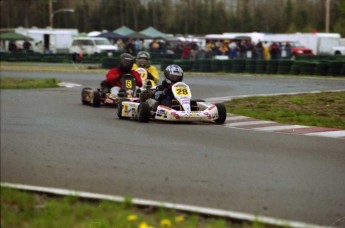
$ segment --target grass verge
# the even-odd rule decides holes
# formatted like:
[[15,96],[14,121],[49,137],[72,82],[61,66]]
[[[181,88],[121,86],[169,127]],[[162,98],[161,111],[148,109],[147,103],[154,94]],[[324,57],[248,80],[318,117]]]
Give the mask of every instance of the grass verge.
[[322,92],[320,93],[316,93],[293,95],[272,96],[264,97],[255,97],[234,99],[225,103],[226,108],[229,113],[247,116],[263,120],[268,120],[282,123],[324,127],[345,129],[345,92]]
[[0,81],[1,89],[26,89],[45,88],[53,88],[58,87],[58,80],[54,79],[55,78],[44,79],[40,79],[20,78],[15,78],[3,77],[5,78],[0,78]]
[[100,201],[82,200],[76,197],[55,197],[44,194],[33,193],[1,187],[1,227],[91,227],[95,228],[100,227],[142,228],[165,227],[170,227],[187,228],[191,227],[206,228],[221,228],[225,227],[244,228],[265,228],[266,226],[257,222],[250,224],[231,223],[228,220],[214,217],[203,217],[196,214],[184,213],[177,211],[167,210],[160,208],[144,207],[138,208],[129,201],[123,203],[119,203],[107,201]]

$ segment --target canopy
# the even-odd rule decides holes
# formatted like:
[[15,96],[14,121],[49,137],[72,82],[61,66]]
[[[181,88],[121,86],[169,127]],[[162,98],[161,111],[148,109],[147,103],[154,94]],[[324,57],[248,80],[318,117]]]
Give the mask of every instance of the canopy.
[[132,38],[147,39],[152,38],[144,34],[138,32],[134,32],[129,34],[128,33],[128,37]]
[[128,36],[130,34],[135,32],[135,31],[123,25],[124,26],[122,26],[112,32],[125,36]]
[[162,38],[171,37],[171,35],[164,33],[161,32],[151,26],[149,27],[144,30],[140,31],[140,33],[145,35],[151,38]]
[[120,39],[125,38],[127,37],[113,32],[105,32],[103,33],[102,33],[96,36],[97,37],[102,37],[110,39]]
[[23,35],[18,33],[12,32],[6,32],[4,33],[0,33],[0,40],[11,40],[15,41],[20,40],[34,40],[31,37]]

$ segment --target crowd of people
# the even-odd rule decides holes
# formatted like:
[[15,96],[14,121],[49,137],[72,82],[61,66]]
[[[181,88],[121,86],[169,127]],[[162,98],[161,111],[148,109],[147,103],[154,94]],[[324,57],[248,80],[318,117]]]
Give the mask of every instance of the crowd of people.
[[271,59],[288,58],[292,58],[292,48],[289,42],[284,43],[276,42],[264,42],[258,41],[257,43],[246,40],[235,40],[231,41],[225,40],[226,41],[216,40],[208,40],[205,46],[200,46],[195,42],[182,44],[180,47],[176,48],[176,53],[180,53],[181,59],[195,59],[212,58],[215,56],[225,56],[230,59],[262,59],[267,60]]
[[152,54],[160,57],[161,58],[188,59],[210,59],[216,56],[227,56],[224,58],[235,59],[262,59],[264,60],[286,58],[291,58],[293,54],[291,45],[288,41],[284,43],[280,42],[264,42],[260,41],[256,42],[251,42],[248,40],[207,40],[204,45],[200,42],[178,41],[173,44],[170,43],[161,39],[154,39],[149,43],[144,42],[142,39],[128,39],[127,43],[120,38],[115,44],[120,51],[134,55],[139,52],[144,50],[148,51]]

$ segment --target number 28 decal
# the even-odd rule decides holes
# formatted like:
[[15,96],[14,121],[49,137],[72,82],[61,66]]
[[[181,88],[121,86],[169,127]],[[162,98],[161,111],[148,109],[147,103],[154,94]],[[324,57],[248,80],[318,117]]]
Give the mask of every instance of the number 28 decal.
[[190,90],[188,88],[182,87],[175,87],[174,90],[175,94],[179,95],[180,96],[189,96],[190,94]]

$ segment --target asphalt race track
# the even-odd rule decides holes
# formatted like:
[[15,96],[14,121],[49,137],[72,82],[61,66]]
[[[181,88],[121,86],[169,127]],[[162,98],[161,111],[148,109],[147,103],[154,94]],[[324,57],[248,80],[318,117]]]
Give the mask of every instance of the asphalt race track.
[[[345,140],[321,137],[283,134],[236,129],[210,124],[178,124],[153,121],[144,124],[137,121],[119,120],[116,115],[116,109],[104,107],[98,108],[83,106],[80,99],[81,87],[61,88],[54,89],[28,90],[1,90],[1,182],[7,182],[94,192],[194,205],[229,210],[329,226],[345,216]],[[214,97],[308,91],[345,89],[345,79],[282,77],[228,76],[222,75],[212,76],[187,74],[185,82],[190,84],[193,96],[201,99]],[[81,84],[85,87],[97,87],[104,76],[99,74],[43,73],[1,72],[1,76],[38,77],[53,77],[65,81]]]

